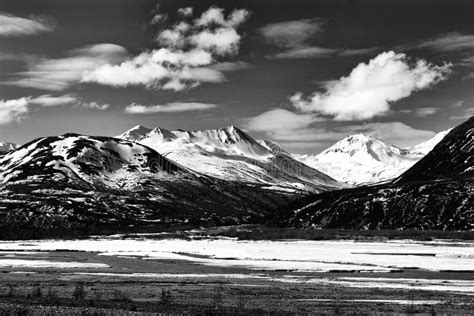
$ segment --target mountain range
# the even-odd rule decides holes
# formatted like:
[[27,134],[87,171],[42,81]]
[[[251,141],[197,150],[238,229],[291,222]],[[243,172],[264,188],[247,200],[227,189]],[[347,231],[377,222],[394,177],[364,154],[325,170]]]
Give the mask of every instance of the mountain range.
[[474,116],[467,121],[449,132],[428,154],[397,178],[383,184],[332,191],[306,197],[281,208],[272,223],[286,227],[340,228],[365,229],[426,229],[449,230],[458,229],[467,230],[474,229]]
[[88,136],[75,134],[66,134],[61,136],[39,138],[22,146],[0,158],[0,230],[4,235],[11,231],[30,230],[82,230],[97,226],[127,226],[166,223],[178,223],[197,224],[201,223],[234,224],[260,221],[279,205],[295,198],[297,194],[263,184],[225,181],[191,170],[168,159],[151,148],[138,143],[109,137]]
[[362,228],[403,228],[407,227],[449,229],[465,228],[472,224],[472,127],[474,118],[464,124],[412,148],[404,149],[389,145],[375,138],[361,134],[348,136],[320,154],[303,156],[289,153],[273,142],[266,140],[257,141],[236,126],[200,131],[170,130],[137,126],[115,137],[88,136],[70,133],[64,135],[39,138],[21,146],[3,143],[3,151],[0,157],[0,226],[3,237],[27,231],[89,231],[95,227],[131,227],[172,223],[194,225],[261,223],[271,218],[274,224],[292,226]]

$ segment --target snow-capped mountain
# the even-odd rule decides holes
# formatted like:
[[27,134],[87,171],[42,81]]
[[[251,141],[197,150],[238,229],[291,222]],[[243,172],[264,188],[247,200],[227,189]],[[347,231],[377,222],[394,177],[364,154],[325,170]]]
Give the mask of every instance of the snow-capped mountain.
[[17,147],[18,149],[18,145],[13,143],[7,142],[0,142],[0,154],[8,152],[16,149]]
[[294,154],[293,157],[314,168],[322,171],[339,181],[346,182],[352,184],[365,184],[381,182],[396,178],[431,151],[435,145],[439,143],[450,130],[446,130],[437,134],[430,139],[415,146],[404,149],[388,144],[381,140],[374,137],[362,134],[350,135],[339,141],[332,146],[321,153],[316,155],[302,155]]
[[428,140],[412,147],[407,148],[411,153],[419,155],[424,156],[430,152],[448,133],[452,130],[452,128],[447,130],[439,132],[435,136]]
[[106,137],[94,137],[75,134],[66,134],[61,136],[41,138],[24,145],[12,152],[6,154],[0,161],[1,182],[6,182],[24,177],[26,171],[28,177],[37,173],[43,175],[49,172],[52,177],[64,177],[70,180],[86,183],[94,187],[119,188],[138,186],[147,176],[159,174],[164,177],[181,169],[177,165],[150,149],[142,145]]
[[157,127],[153,129],[137,126],[118,136],[118,138],[132,140],[154,149],[166,157],[194,171],[212,176],[223,180],[266,185],[293,191],[311,191],[316,192],[340,187],[342,185],[325,174],[298,161],[282,150],[274,150],[278,147],[269,142],[260,143],[235,126],[217,129],[196,131],[189,131],[179,130],[171,131]]
[[98,225],[141,225],[152,223],[202,223],[223,223],[232,224],[258,221],[281,204],[293,199],[296,195],[263,185],[224,181],[205,174],[198,173],[173,162],[151,148],[138,143],[114,138],[66,134],[61,136],[40,138],[26,144],[0,157],[0,230],[21,229],[83,228]]
[[274,223],[282,226],[328,228],[373,229],[397,229],[472,230],[474,219],[474,116],[468,121],[454,128],[424,157],[395,180],[383,184],[326,192],[300,199],[281,209],[280,213],[271,217]]
[[332,146],[321,153],[316,155],[292,155],[297,159],[314,168],[322,171],[339,181],[355,184],[369,183],[378,182],[394,178],[406,170],[422,157],[422,155],[413,153],[408,150],[389,145],[382,141],[376,138],[362,134],[347,136],[347,137],[339,141]]

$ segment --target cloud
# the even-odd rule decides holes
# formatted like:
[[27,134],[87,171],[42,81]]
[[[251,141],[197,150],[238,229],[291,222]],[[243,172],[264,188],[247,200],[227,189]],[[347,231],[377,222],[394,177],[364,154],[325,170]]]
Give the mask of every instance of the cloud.
[[316,19],[305,19],[301,20],[288,21],[270,24],[264,26],[259,29],[259,33],[264,37],[266,41],[281,47],[291,48],[304,46],[305,42],[313,38],[314,36],[323,31],[324,20]]
[[78,102],[78,98],[73,95],[67,94],[68,95],[56,96],[52,96],[48,94],[32,98],[31,97],[27,98],[28,102],[28,104],[33,104],[47,107],[63,105]]
[[308,126],[310,123],[317,121],[317,119],[314,115],[310,114],[297,114],[284,109],[276,108],[271,110],[270,110],[251,118],[244,119],[244,128],[254,131],[267,132],[273,132],[277,131],[281,129],[293,130]]
[[188,102],[172,102],[165,105],[157,105],[147,106],[133,103],[127,106],[124,111],[125,113],[134,114],[154,113],[161,112],[167,112],[169,113],[174,112],[197,111],[212,109],[217,107],[217,105],[208,103]]
[[243,70],[250,69],[254,67],[252,64],[246,62],[240,61],[236,61],[238,62],[223,62],[217,63],[209,67],[210,68],[219,71],[223,72],[227,72]]
[[309,47],[295,48],[291,49],[269,56],[270,58],[277,59],[288,59],[309,58],[326,57],[337,53],[337,50],[328,48],[313,46],[314,47]]
[[465,120],[471,118],[473,115],[474,117],[474,107],[472,107],[468,108],[462,109],[460,113],[455,115],[453,115],[449,118],[452,120]]
[[177,11],[178,14],[184,17],[189,17],[193,15],[193,7],[186,7],[182,8],[179,8]]
[[438,112],[439,110],[438,108],[434,107],[420,107],[422,108],[409,109],[405,109],[400,111],[400,112],[405,113],[410,113],[415,115],[419,117],[424,117],[432,115]]
[[51,107],[72,104],[83,108],[103,110],[107,109],[110,105],[106,104],[99,104],[95,102],[84,102],[79,98],[73,95],[68,94],[66,95],[58,96],[46,95],[42,95],[35,97],[30,96],[17,99],[7,100],[0,100],[0,125],[7,124],[16,121],[21,121],[30,111],[32,107]]
[[53,59],[41,58],[36,58],[29,61],[28,70],[17,74],[13,79],[3,82],[4,84],[48,90],[57,91],[63,90],[80,81],[85,71],[92,70],[99,66],[112,62],[117,62],[124,59],[127,55],[126,49],[119,45],[103,43],[105,44],[99,44],[91,45],[69,51],[66,57]]
[[193,21],[181,20],[169,28],[162,30],[156,37],[157,42],[162,46],[161,48],[143,52],[135,57],[119,63],[109,63],[97,66],[92,70],[85,71],[82,78],[82,82],[90,82],[117,87],[136,86],[141,85],[147,88],[179,91],[197,86],[204,82],[220,83],[226,80],[223,70],[217,67],[222,58],[237,55],[242,36],[237,32],[237,28],[246,21],[250,13],[246,10],[235,10],[226,16],[223,9],[216,7],[211,7]]
[[19,121],[25,117],[28,112],[28,98],[20,98],[18,99],[7,100],[1,99],[0,102],[0,125],[8,124],[14,121]]
[[319,39],[321,33],[324,31],[325,21],[321,19],[302,19],[269,24],[261,27],[258,31],[263,38],[269,43],[281,48],[283,51],[266,56],[267,58],[276,59],[296,59],[321,58],[331,56],[351,56],[371,54],[380,49],[376,47],[370,48],[352,49],[330,48],[320,46],[313,43]]
[[432,131],[416,129],[401,122],[374,122],[362,124],[353,124],[332,126],[325,123],[323,127],[318,117],[307,114],[298,114],[282,109],[272,109],[254,117],[245,119],[243,125],[246,130],[265,133],[265,137],[282,144],[286,148],[290,148],[297,151],[305,153],[320,150],[333,144],[346,136],[359,133],[363,133],[383,140],[388,143],[403,147],[411,146],[428,139],[435,135]]
[[389,51],[380,54],[366,63],[361,63],[353,69],[347,77],[342,77],[337,81],[328,83],[325,92],[315,92],[306,100],[300,91],[289,98],[296,110],[306,113],[314,113],[331,117],[336,120],[365,120],[388,113],[391,103],[410,96],[414,92],[425,89],[449,77],[451,64],[440,66],[433,65],[424,60],[420,59],[413,63],[409,61],[405,54],[399,54]]
[[464,100],[460,100],[452,104],[453,107],[463,107],[465,105],[465,101]]
[[81,106],[88,109],[105,110],[111,106],[108,104],[100,104],[96,102],[81,102]]
[[164,13],[161,13],[160,6],[160,4],[156,4],[155,8],[150,12],[154,15],[153,16],[148,24],[150,25],[154,25],[164,23],[168,19],[168,15]]
[[25,18],[12,15],[4,13],[0,13],[0,36],[8,37],[9,36],[15,37],[35,35],[41,33],[54,31],[55,27],[51,20],[44,17],[35,17]]
[[423,41],[417,44],[413,45],[416,48],[430,48],[437,51],[442,52],[453,52],[465,50],[474,50],[474,35],[467,34],[463,34],[456,32],[447,33],[428,40]]

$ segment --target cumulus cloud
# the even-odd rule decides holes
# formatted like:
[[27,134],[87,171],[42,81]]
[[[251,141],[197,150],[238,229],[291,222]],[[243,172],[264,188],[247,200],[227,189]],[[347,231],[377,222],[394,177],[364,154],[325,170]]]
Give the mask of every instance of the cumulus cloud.
[[4,100],[5,99],[0,100],[0,125],[8,124],[14,121],[19,121],[25,117],[28,112],[28,98],[18,98],[20,99]]
[[353,69],[349,75],[327,84],[325,92],[315,92],[308,98],[304,98],[300,91],[289,98],[296,109],[305,113],[314,113],[331,117],[336,120],[363,120],[386,114],[389,110],[391,103],[410,96],[414,92],[425,89],[449,77],[451,64],[440,66],[433,65],[424,60],[420,59],[413,63],[409,61],[405,54],[400,54],[391,51],[380,54],[367,63],[361,63]]
[[165,105],[155,105],[147,106],[134,103],[127,106],[124,111],[125,113],[134,114],[154,113],[163,112],[167,112],[169,113],[174,112],[197,111],[212,109],[217,107],[217,105],[208,103],[190,102],[172,102]]
[[224,81],[225,77],[222,70],[214,66],[222,62],[222,58],[233,56],[238,52],[242,36],[237,32],[237,28],[245,22],[249,15],[249,11],[243,9],[231,11],[226,17],[223,9],[216,7],[211,7],[194,20],[189,22],[186,18],[192,15],[193,10],[185,10],[179,14],[183,19],[172,26],[163,30],[157,35],[156,40],[163,47],[144,52],[135,57],[119,63],[109,63],[97,66],[94,70],[85,71],[82,78],[82,82],[93,82],[105,85],[120,87],[141,85],[153,89],[159,89],[179,91],[185,89],[195,87],[204,82],[211,82],[216,83]]
[[127,55],[126,49],[119,45],[103,43],[101,44],[90,45],[77,49],[72,50],[67,53],[66,57],[53,59],[43,58],[34,58],[28,62],[28,70],[15,75],[15,77],[2,83],[11,85],[56,91],[64,90],[73,84],[80,81],[85,71],[94,69],[99,66],[112,62],[117,62],[125,59]]
[[193,15],[193,7],[186,7],[182,8],[179,8],[177,11],[178,14],[184,17],[189,17]]
[[55,27],[51,20],[44,17],[32,17],[28,18],[20,17],[4,13],[0,13],[0,36],[16,36],[14,37],[34,35],[41,33],[53,31]]

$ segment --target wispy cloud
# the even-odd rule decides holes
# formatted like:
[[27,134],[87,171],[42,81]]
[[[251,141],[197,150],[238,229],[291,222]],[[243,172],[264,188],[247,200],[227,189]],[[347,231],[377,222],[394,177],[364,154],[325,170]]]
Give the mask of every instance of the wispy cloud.
[[99,104],[96,102],[86,102],[74,95],[69,94],[57,96],[47,94],[34,97],[33,96],[29,96],[16,99],[6,100],[0,100],[0,125],[7,124],[13,122],[18,122],[25,118],[32,108],[45,107],[52,107],[68,105],[72,105],[81,108],[101,110],[106,110],[109,106],[108,104]]
[[[223,70],[215,66],[222,58],[237,55],[242,37],[236,30],[249,18],[249,11],[243,9],[231,11],[227,16],[222,8],[211,7],[194,20],[189,19],[194,10],[186,9],[179,9],[181,20],[171,27],[163,30],[155,38],[162,48],[144,52],[133,58],[118,64],[110,63],[99,66],[92,70],[84,72],[82,82],[93,82],[105,85],[120,87],[141,85],[151,89],[158,89],[179,91],[197,86],[204,82],[220,83],[226,80]],[[234,70],[228,67],[227,71]]]
[[259,33],[264,37],[266,41],[281,47],[291,48],[307,46],[307,41],[313,38],[323,31],[324,20],[318,19],[304,19],[302,20],[295,20],[269,24],[264,26],[259,29]]
[[0,100],[0,125],[8,124],[14,121],[19,121],[24,118],[27,114],[29,110],[28,109],[28,98],[20,98],[19,99],[5,100]]
[[442,52],[453,52],[465,50],[474,50],[474,35],[468,34],[464,34],[456,32],[442,34],[436,37],[426,40],[425,40],[413,45],[408,45],[418,48],[430,48],[437,51]]
[[76,96],[68,94],[67,95],[57,96],[53,96],[48,94],[32,98],[31,97],[27,98],[29,104],[33,104],[47,107],[64,105],[79,102],[78,98]]
[[295,130],[309,126],[312,123],[318,121],[318,119],[315,115],[309,114],[299,114],[280,108],[275,108],[254,117],[244,119],[244,124],[245,128],[253,131],[268,132],[275,132],[281,130]]
[[127,55],[126,49],[118,45],[105,43],[86,46],[81,48],[69,51],[66,55],[66,57],[54,59],[42,58],[32,58],[28,63],[28,70],[14,75],[10,80],[2,82],[4,84],[48,90],[57,91],[63,90],[80,81],[85,71],[92,70],[101,65],[111,62],[117,62],[124,59]]
[[83,108],[90,109],[101,110],[105,110],[109,108],[111,106],[108,104],[102,104],[95,102],[81,102],[80,104]]
[[190,102],[174,102],[163,105],[142,105],[134,103],[127,106],[124,111],[125,113],[134,114],[154,113],[163,112],[173,113],[174,112],[197,111],[207,110],[212,109],[217,107],[217,105],[208,103]]
[[458,113],[455,114],[450,117],[451,120],[464,120],[468,119],[473,116],[474,116],[474,107],[470,107],[470,108],[461,109]]
[[55,26],[50,18],[42,17],[30,17],[28,18],[15,16],[10,14],[4,13],[0,13],[0,36],[7,37],[15,37],[35,35],[41,33],[54,31]]
[[405,113],[409,113],[419,117],[426,117],[434,114],[438,112],[439,110],[439,108],[433,107],[419,107],[421,108],[407,109],[402,110],[399,112]]
[[279,47],[282,51],[266,56],[267,58],[276,59],[296,59],[321,58],[331,56],[351,56],[371,54],[380,49],[379,48],[347,49],[325,47],[320,45],[316,45],[320,36],[324,31],[326,21],[322,19],[302,19],[269,24],[262,27],[259,30],[260,35],[269,43]]
[[299,92],[290,97],[290,101],[297,110],[307,113],[315,113],[331,117],[336,120],[361,120],[368,119],[388,113],[391,103],[410,96],[414,92],[426,89],[448,77],[451,65],[447,64],[442,66],[433,65],[424,60],[420,59],[414,63],[410,63],[406,56],[392,51],[382,53],[367,63],[361,63],[353,69],[349,75],[327,85],[325,92],[315,92],[308,98],[304,98],[303,94]]
[[337,53],[336,49],[325,48],[321,47],[313,46],[311,47],[305,47],[293,48],[270,56],[270,58],[279,59],[292,59],[313,58],[326,57]]

